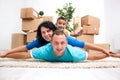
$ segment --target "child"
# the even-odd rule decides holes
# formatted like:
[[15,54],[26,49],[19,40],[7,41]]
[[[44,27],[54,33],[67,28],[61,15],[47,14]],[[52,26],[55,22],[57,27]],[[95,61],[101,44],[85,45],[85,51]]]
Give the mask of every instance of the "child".
[[63,30],[66,35],[71,35],[69,36],[77,37],[81,35],[82,35],[83,31],[82,29],[76,34],[72,34],[66,29],[67,21],[64,17],[59,17],[57,20],[56,25],[58,29]]

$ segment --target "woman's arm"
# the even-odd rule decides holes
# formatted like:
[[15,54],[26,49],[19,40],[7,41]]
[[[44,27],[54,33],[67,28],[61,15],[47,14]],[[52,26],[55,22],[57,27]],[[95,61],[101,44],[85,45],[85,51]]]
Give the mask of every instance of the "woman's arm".
[[41,47],[41,45],[38,39],[35,40],[27,44],[26,47],[28,50],[32,49],[36,47],[39,48],[37,47]]
[[67,36],[67,38],[68,44],[69,44],[76,47],[84,48],[85,42],[78,40],[70,36]]
[[100,47],[90,43],[84,42],[81,41],[71,37],[72,36],[67,36],[68,44],[73,45],[71,46],[76,46],[76,47],[88,49],[93,50],[100,51],[108,55],[109,55],[111,51],[110,50],[106,50],[106,49]]

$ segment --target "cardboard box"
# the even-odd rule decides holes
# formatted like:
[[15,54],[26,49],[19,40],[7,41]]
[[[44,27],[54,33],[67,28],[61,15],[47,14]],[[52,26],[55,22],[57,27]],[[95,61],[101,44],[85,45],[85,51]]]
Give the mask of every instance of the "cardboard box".
[[92,35],[90,34],[94,35],[98,35],[99,33],[99,27],[90,26],[84,25],[83,26],[83,34],[88,34]]
[[37,33],[38,32],[34,32],[32,33],[27,33],[27,43],[31,42],[36,39]]
[[31,20],[22,20],[22,31],[27,32],[27,31],[36,29],[37,31],[38,26],[44,21],[40,19],[35,18],[37,19]]
[[45,16],[40,18],[36,18],[33,20],[22,20],[22,31],[26,32],[30,30],[37,29],[40,24],[45,21],[51,21],[52,22],[53,21],[53,17],[51,16]]
[[86,35],[84,34],[76,38],[78,39],[78,40],[91,43],[94,43],[94,35]]
[[92,26],[96,27],[100,27],[100,19],[96,17],[88,15],[81,17],[81,25],[83,28],[83,25]]
[[23,19],[32,20],[37,17],[38,17],[38,12],[36,11],[32,8],[21,8],[21,18]]
[[42,19],[43,17],[43,21],[49,21],[53,22],[53,17],[51,16],[43,16]]
[[12,49],[17,47],[20,46],[27,44],[26,43],[26,35],[21,33],[14,33],[12,34],[12,38],[11,47]]

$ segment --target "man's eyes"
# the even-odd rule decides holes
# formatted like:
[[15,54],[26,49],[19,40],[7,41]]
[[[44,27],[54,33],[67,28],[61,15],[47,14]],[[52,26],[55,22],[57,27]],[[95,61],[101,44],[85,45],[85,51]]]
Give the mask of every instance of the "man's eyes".
[[62,43],[55,42],[56,45],[60,44],[62,45],[66,42],[60,42]]

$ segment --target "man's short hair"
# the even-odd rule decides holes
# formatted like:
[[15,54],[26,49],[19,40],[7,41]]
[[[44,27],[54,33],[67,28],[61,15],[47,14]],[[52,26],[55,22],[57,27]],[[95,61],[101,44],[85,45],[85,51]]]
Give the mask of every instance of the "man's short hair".
[[[58,29],[54,31],[52,35],[52,38],[53,38],[54,35],[65,35],[66,38],[66,34],[62,31]],[[52,39],[51,39],[51,40],[52,40]]]

